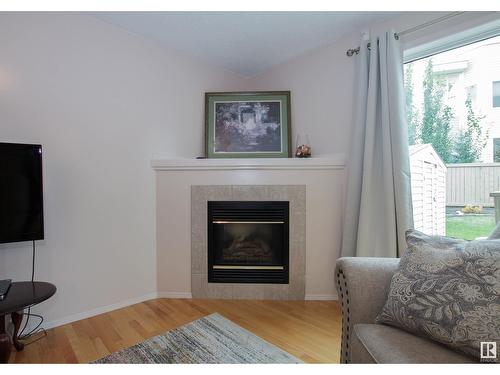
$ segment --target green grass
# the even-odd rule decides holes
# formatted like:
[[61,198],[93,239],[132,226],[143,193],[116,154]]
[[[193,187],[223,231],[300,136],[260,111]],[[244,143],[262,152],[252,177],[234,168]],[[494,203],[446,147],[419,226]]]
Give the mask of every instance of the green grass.
[[495,220],[494,215],[482,215],[478,216],[472,215],[464,215],[462,216],[446,217],[446,232],[447,236],[471,240],[480,237],[487,237],[493,230],[495,226]]

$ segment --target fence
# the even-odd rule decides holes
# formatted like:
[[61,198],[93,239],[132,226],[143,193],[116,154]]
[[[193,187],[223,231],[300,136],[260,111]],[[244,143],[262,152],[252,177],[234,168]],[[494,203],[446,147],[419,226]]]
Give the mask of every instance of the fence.
[[490,197],[490,193],[496,191],[500,191],[500,163],[472,163],[468,164],[451,164],[447,165],[446,191],[446,206],[464,206],[468,204],[490,207],[494,206],[493,198]]

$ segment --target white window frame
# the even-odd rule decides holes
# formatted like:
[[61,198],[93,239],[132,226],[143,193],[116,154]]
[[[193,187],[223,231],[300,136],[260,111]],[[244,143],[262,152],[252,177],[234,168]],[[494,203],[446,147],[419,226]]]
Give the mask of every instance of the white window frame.
[[408,63],[440,53],[444,52],[500,35],[500,19],[498,19],[454,34],[446,37],[437,39],[417,46],[403,49],[403,62]]

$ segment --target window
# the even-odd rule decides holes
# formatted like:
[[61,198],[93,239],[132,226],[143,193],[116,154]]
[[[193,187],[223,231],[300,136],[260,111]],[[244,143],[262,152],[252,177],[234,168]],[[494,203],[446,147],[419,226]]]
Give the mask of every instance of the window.
[[[488,236],[495,226],[494,203],[489,193],[500,190],[500,180],[494,176],[500,174],[500,113],[494,107],[500,107],[500,81],[496,81],[500,75],[500,36],[495,37],[443,52],[405,64],[405,93],[412,180],[412,193],[415,229],[431,234],[439,234],[468,239]],[[488,163],[488,173],[484,173],[482,163]],[[491,97],[493,81],[493,107]]]
[[500,107],[500,81],[494,81],[492,85],[493,87],[493,107]]
[[494,138],[493,141],[493,154],[494,162],[500,162],[500,138]]

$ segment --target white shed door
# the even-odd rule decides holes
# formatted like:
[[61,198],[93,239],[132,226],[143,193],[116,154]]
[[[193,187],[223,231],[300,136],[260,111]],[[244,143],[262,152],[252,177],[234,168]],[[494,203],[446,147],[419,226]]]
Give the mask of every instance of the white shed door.
[[437,165],[426,161],[424,161],[423,166],[423,216],[423,232],[429,234],[437,234],[439,231],[439,220],[437,216],[437,190],[438,188],[436,178]]

